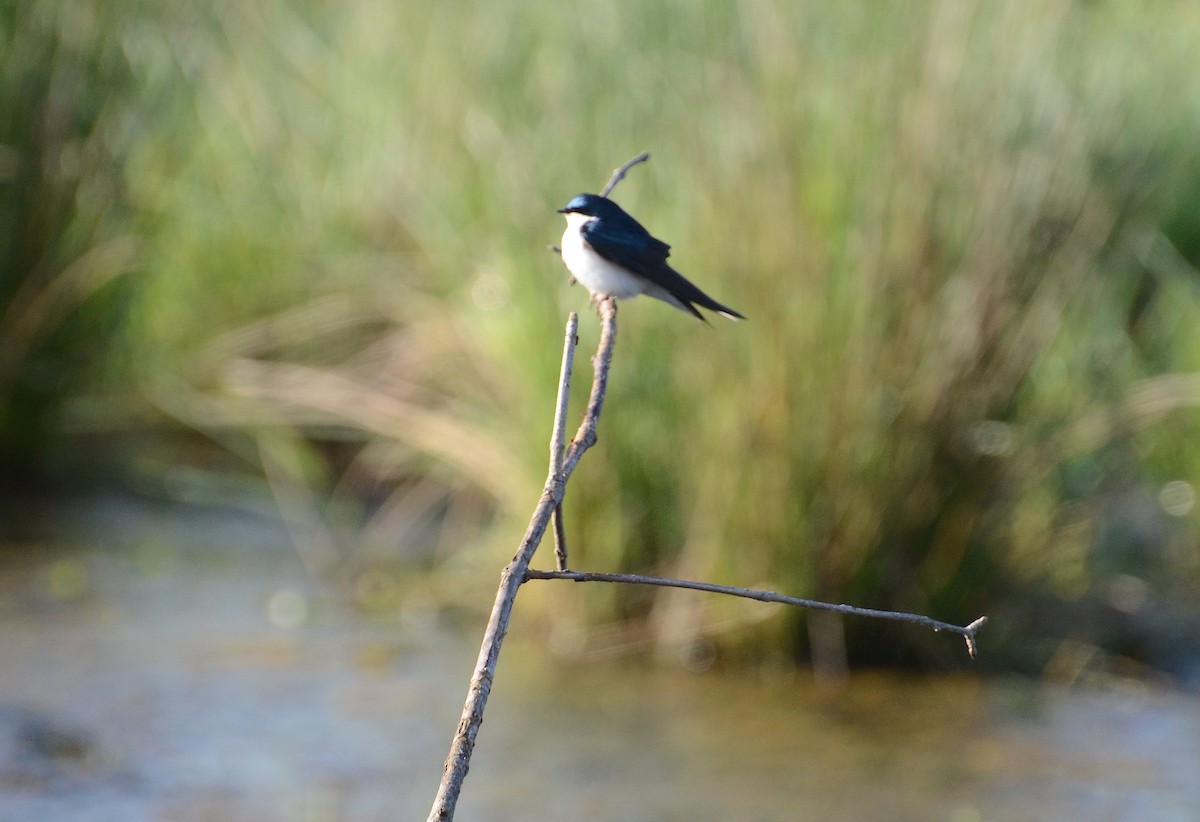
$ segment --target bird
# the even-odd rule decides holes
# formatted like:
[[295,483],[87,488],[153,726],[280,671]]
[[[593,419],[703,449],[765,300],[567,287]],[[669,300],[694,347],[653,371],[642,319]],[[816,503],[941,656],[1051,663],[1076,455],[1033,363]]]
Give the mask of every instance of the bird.
[[575,280],[583,284],[595,299],[611,298],[628,299],[643,294],[661,300],[706,322],[696,305],[732,319],[745,319],[744,315],[714,300],[675,270],[667,262],[671,246],[652,235],[634,218],[612,200],[597,194],[581,193],[557,211],[565,216],[567,226],[562,237],[561,257]]

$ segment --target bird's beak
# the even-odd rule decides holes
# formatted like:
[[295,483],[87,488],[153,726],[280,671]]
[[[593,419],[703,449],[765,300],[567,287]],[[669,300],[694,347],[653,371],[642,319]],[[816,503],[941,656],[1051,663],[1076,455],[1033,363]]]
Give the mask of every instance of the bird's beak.
[[569,213],[569,209],[565,207],[557,210],[557,213]]

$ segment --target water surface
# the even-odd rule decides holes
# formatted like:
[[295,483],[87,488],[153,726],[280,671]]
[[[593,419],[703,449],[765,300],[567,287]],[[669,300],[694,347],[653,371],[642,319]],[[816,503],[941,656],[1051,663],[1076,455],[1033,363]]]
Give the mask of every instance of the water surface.
[[[460,628],[418,600],[383,619],[362,614],[309,580],[281,528],[239,515],[112,505],[75,514],[70,537],[11,536],[0,557],[0,820],[424,820],[473,667],[482,619]],[[1136,683],[1095,691],[1055,688],[1032,682],[858,675],[836,694],[814,687],[806,677],[705,673],[623,664],[563,663],[523,638],[519,603],[458,814],[462,820],[1086,820],[1200,820],[1200,700]]]

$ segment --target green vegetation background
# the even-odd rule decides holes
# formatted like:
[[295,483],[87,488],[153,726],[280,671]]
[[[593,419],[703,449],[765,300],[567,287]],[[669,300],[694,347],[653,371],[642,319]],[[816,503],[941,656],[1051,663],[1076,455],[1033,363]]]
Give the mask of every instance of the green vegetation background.
[[[751,320],[708,329],[657,302],[626,305],[601,438],[569,489],[568,520],[576,565],[599,570],[645,569],[962,620],[992,614],[991,641],[1027,668],[1057,664],[1068,647],[1170,667],[1200,587],[1195,488],[1200,476],[1200,103],[1200,7],[1191,2],[838,3],[744,2],[155,3],[30,0],[0,7],[0,446],[7,486],[67,479],[99,464],[158,492],[233,503],[267,493],[288,518],[314,575],[347,581],[368,605],[425,595],[480,608],[540,489],[565,313],[583,312],[583,351],[595,345],[595,320],[547,247],[562,231],[555,208],[643,148],[654,152],[614,196],[669,243],[679,269]],[[851,658],[949,664],[962,649],[899,627],[833,623],[675,592],[544,586],[528,593],[556,647],[603,652],[642,647],[736,659]],[[589,380],[584,356],[575,383],[581,397]]]

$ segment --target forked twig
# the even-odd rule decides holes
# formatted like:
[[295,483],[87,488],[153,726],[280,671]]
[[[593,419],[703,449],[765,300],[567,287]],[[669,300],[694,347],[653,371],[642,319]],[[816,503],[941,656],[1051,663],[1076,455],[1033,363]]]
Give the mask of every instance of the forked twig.
[[[577,339],[578,319],[573,312],[568,319],[550,451],[550,466],[545,485],[515,557],[502,571],[499,586],[462,713],[445,765],[443,775],[428,821],[452,820],[494,678],[499,655],[519,587],[529,579],[549,579],[653,585],[693,589],[845,614],[911,622],[939,631],[955,632],[965,638],[969,655],[976,656],[976,632],[987,622],[984,616],[964,627],[917,615],[839,605],[787,596],[768,591],[731,587],[687,580],[626,574],[582,573],[567,570],[567,551],[563,530],[561,506],[567,483],[585,451],[597,442],[597,425],[604,403],[616,334],[617,303],[611,298],[602,298],[597,306],[601,322],[601,335],[597,351],[592,360],[594,373],[588,405],[575,437],[564,447],[570,376]],[[529,570],[529,564],[552,518],[555,522],[557,572]],[[616,170],[601,194],[606,197],[631,167],[650,158],[645,151]]]
[[[596,427],[603,405],[613,346],[616,338],[616,302],[609,297],[597,303],[603,329],[594,362],[595,370],[588,406],[578,431],[566,450],[561,467],[557,472],[552,467],[517,553],[503,571],[461,717],[444,768],[443,776],[428,821],[451,820],[469,765],[476,738],[493,681],[500,651],[518,590],[555,509],[561,504],[566,483],[585,451],[597,441]],[[573,338],[577,325],[569,320],[567,326],[568,340]],[[568,341],[564,345],[564,352],[572,346]]]
[[623,179],[630,168],[649,159],[650,155],[648,151],[644,151],[628,161],[614,171],[609,181],[601,191],[599,196],[607,197],[619,182]]

